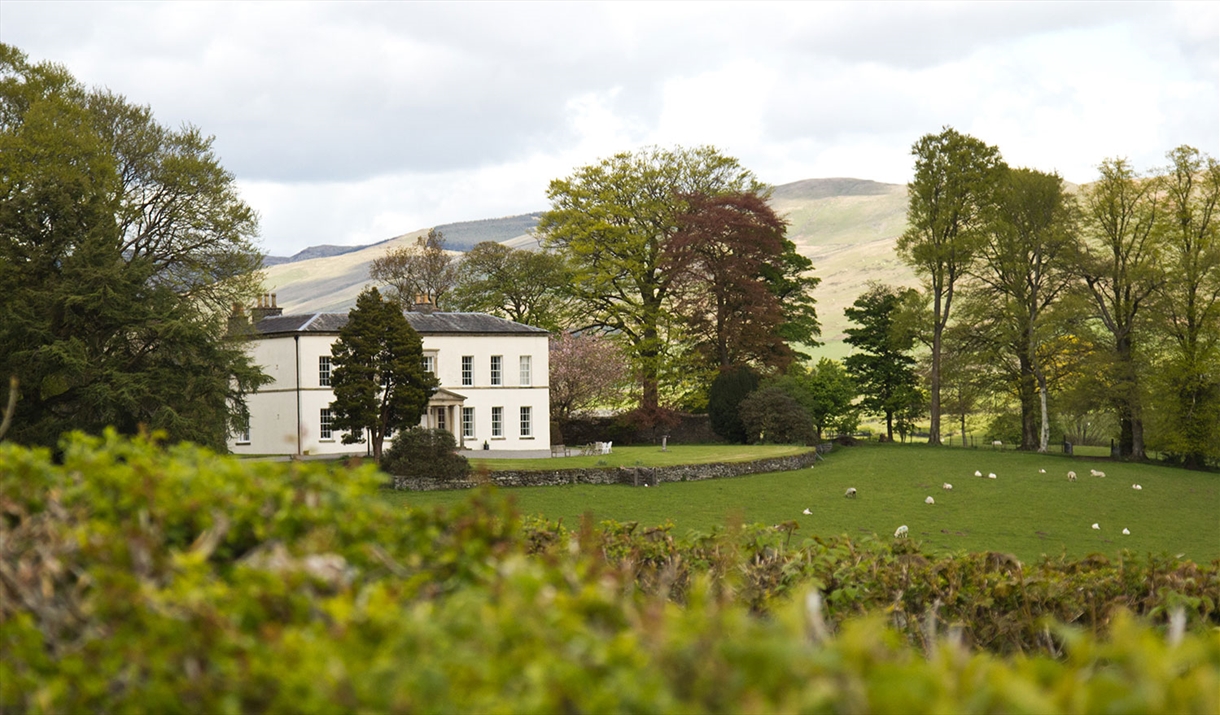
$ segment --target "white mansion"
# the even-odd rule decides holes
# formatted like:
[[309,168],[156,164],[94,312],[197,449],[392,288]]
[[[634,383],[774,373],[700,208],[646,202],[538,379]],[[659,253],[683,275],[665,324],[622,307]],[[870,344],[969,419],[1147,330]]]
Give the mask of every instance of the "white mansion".
[[[452,432],[461,448],[524,456],[549,456],[548,331],[481,313],[405,312],[407,320],[422,338],[425,368],[437,375],[440,384],[420,424]],[[331,347],[348,318],[344,312],[283,316],[272,295],[253,310],[252,358],[273,381],[246,397],[251,416],[248,433],[230,436],[228,447],[235,454],[283,455],[366,454],[367,444],[342,444],[342,434],[331,427]]]

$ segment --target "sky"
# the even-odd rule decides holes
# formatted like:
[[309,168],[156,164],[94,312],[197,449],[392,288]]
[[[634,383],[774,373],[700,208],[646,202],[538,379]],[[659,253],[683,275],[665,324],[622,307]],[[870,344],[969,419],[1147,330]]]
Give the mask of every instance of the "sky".
[[79,79],[150,107],[163,125],[192,124],[215,138],[215,150],[260,218],[261,248],[272,255],[289,255],[315,244],[364,245],[430,226],[545,210],[548,183],[605,157],[647,146],[713,145],[774,186],[808,178],[849,177],[904,184],[912,175],[911,144],[948,125],[999,147],[1008,164],[1057,172],[1071,183],[1089,182],[1103,159],[1124,156],[1141,172],[1162,167],[1168,150],[1185,143],[1220,157],[1220,2],[749,3],[209,2],[73,2],[0,0],[0,39],[37,60],[62,63]]

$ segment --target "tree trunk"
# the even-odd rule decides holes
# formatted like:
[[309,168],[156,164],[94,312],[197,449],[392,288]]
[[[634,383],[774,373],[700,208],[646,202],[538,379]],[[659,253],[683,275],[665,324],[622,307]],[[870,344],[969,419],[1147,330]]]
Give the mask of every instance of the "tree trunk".
[[1141,460],[1145,458],[1142,418],[1132,341],[1128,335],[1123,335],[1116,340],[1116,352],[1118,361],[1119,383],[1119,421],[1120,429],[1119,452],[1120,456]]
[[1046,377],[1043,373],[1037,371],[1036,375],[1038,382],[1041,416],[1041,428],[1039,438],[1039,443],[1038,452],[1042,453],[1046,453],[1048,449],[1049,434],[1048,397]]
[[886,411],[886,420],[887,440],[892,443],[893,440],[893,411]]
[[[928,445],[941,445],[940,430],[940,416],[941,412],[940,385],[941,352],[944,324],[938,314],[935,318],[932,351],[932,361],[930,381],[930,423]],[[937,313],[940,313],[939,296],[937,302]]]
[[1037,389],[1032,362],[1027,355],[1020,355],[1018,359],[1019,365],[1018,389],[1021,412],[1021,421],[1022,429],[1020,450],[1033,450],[1037,448],[1038,442],[1038,429],[1036,420],[1037,408]]

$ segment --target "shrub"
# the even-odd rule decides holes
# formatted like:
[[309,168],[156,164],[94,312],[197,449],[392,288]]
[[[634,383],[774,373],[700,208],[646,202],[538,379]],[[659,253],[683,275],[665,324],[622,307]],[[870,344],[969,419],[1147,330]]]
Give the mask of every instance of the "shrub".
[[739,412],[749,443],[797,444],[811,444],[815,439],[810,415],[791,395],[776,386],[756,390],[741,402]]
[[747,432],[739,414],[740,403],[759,386],[759,376],[747,366],[737,366],[725,370],[716,379],[709,390],[708,413],[713,431],[727,441],[737,443],[747,443]]
[[464,478],[469,475],[471,468],[467,458],[456,453],[457,445],[453,435],[445,430],[414,427],[399,433],[390,448],[384,453],[381,466],[382,470],[394,476],[394,486],[401,489],[405,482],[420,478],[429,478],[445,480],[455,480]]

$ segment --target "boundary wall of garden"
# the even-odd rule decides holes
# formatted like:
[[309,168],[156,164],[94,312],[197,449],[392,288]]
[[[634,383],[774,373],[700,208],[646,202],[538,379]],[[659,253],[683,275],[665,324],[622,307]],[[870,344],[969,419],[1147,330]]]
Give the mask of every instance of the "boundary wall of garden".
[[819,448],[800,454],[742,462],[713,463],[651,467],[611,467],[545,470],[510,470],[474,472],[466,479],[450,479],[393,477],[393,487],[400,490],[421,491],[468,489],[490,484],[500,487],[550,486],[576,484],[624,484],[636,486],[655,486],[663,482],[697,481],[769,472],[791,471],[811,467],[818,460],[823,449]]

